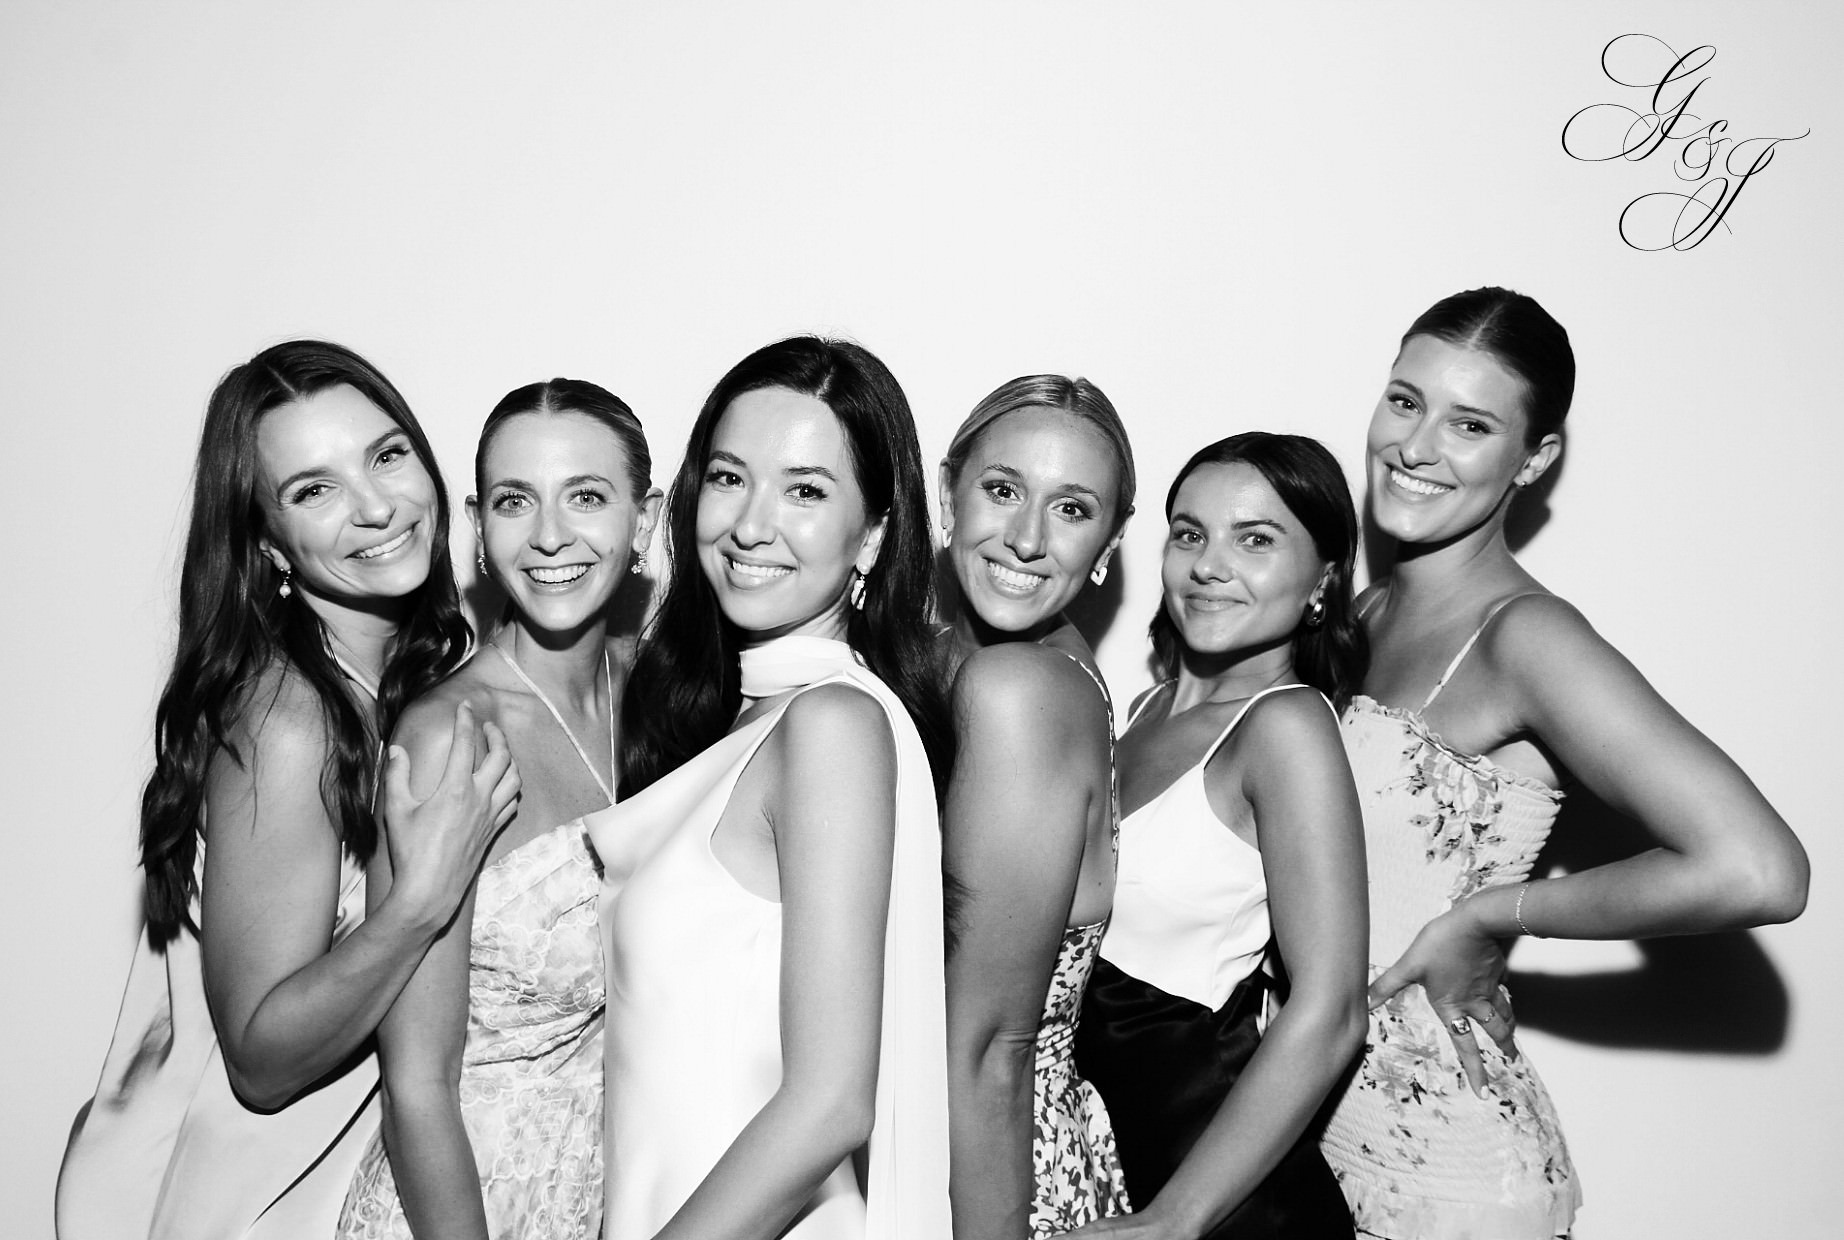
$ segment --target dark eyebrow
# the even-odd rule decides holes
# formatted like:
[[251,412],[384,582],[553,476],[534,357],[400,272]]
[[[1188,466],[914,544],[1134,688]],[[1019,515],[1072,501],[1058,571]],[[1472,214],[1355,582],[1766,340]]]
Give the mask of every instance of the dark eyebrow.
[[736,455],[720,449],[713,449],[708,453],[707,466],[710,462],[721,461],[747,468],[747,463]]
[[[275,497],[279,500],[298,483],[309,478],[319,477],[333,472],[326,466],[317,466],[296,472],[277,485]],[[395,426],[374,439],[364,450],[363,455],[368,459],[395,437],[404,437],[407,441],[407,433],[400,427]]]
[[798,477],[815,476],[822,477],[837,484],[838,480],[837,476],[830,470],[822,466],[811,465],[789,467],[783,471],[786,475]]
[[[1071,482],[1052,488],[1052,494],[1076,494],[1088,497],[1099,506],[1103,501],[1099,492],[1084,484]],[[981,472],[995,471],[1015,480],[1022,480],[1023,475],[1021,470],[1001,462],[992,462],[982,467]]]
[[[1455,403],[1452,407],[1455,411],[1485,418],[1504,425],[1509,421],[1502,415],[1494,411],[1468,405]],[[1426,406],[1427,401],[1424,394],[1418,386],[1405,379],[1393,378],[1390,381],[1391,385],[1405,389]]]

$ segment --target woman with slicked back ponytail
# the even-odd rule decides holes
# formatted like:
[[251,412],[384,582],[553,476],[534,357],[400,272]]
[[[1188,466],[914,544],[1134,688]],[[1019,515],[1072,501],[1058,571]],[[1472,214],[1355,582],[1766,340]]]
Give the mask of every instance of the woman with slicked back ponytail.
[[[1402,1240],[1444,1240],[1472,1236],[1541,1240],[1569,1233],[1581,1195],[1554,1106],[1529,1060],[1517,1054],[1504,951],[1519,936],[1625,939],[1747,927],[1796,917],[1804,906],[1809,864],[1793,832],[1728,756],[1677,714],[1579,612],[1544,588],[1511,555],[1504,526],[1518,494],[1556,465],[1575,385],[1575,361],[1566,330],[1530,296],[1490,286],[1446,297],[1419,316],[1402,339],[1368,429],[1369,508],[1377,531],[1393,542],[1393,562],[1358,607],[1374,657],[1344,715],[1344,738],[1362,798],[1370,878],[1370,1022],[1364,1055],[1331,1114],[1322,1143],[1362,1234]],[[1572,781],[1650,830],[1659,845],[1636,856],[1549,879],[1532,871]]]
[[[78,1117],[59,1181],[56,1218],[62,1240],[165,1236],[218,1240],[248,1235],[329,1236],[359,1151],[375,1124],[371,1034],[459,900],[517,795],[517,779],[498,731],[459,718],[446,773],[428,798],[411,797],[401,760],[381,770],[381,741],[406,703],[458,664],[470,639],[448,561],[448,505],[426,437],[397,390],[366,360],[338,345],[306,340],[278,344],[231,371],[213,392],[200,440],[180,592],[179,634],[173,669],[156,713],[155,764],[141,806],[146,923],[97,1095]],[[367,909],[362,867],[379,846],[377,810],[391,821],[391,859],[405,881]]]

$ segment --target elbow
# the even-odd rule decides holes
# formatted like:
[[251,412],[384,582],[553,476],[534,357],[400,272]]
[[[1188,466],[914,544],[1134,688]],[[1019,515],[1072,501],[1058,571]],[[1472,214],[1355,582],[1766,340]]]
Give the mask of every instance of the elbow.
[[227,1044],[221,1044],[221,1052],[231,1086],[239,1101],[252,1110],[265,1113],[278,1111],[294,1100],[307,1083],[296,1080],[293,1074],[278,1070],[273,1066],[254,1062],[258,1057],[236,1052]]
[[1805,909],[1809,890],[1810,866],[1805,850],[1790,834],[1785,846],[1769,855],[1756,857],[1734,887],[1738,901],[1744,905],[1746,923],[1752,925],[1773,924],[1789,922],[1800,916]]
[[954,1092],[969,1100],[1007,1098],[1022,1090],[1029,1092],[1034,1076],[1036,1053],[1036,1029],[989,1028],[976,1035],[952,1039],[949,1052],[950,1085]]

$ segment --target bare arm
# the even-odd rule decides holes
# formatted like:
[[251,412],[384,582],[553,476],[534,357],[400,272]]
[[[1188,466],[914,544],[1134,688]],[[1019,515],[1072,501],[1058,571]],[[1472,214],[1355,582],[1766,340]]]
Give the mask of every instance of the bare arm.
[[894,739],[881,706],[866,693],[830,684],[797,696],[755,759],[775,763],[777,776],[764,806],[773,827],[782,910],[780,985],[781,1084],[661,1232],[657,1240],[769,1240],[779,1234],[835,1168],[867,1140],[873,1122],[882,1014],[884,947],[894,841],[896,760]]
[[[1537,737],[1588,788],[1613,808],[1638,820],[1659,843],[1647,852],[1556,879],[1488,888],[1460,902],[1425,928],[1399,961],[1375,980],[1370,997],[1377,1003],[1410,983],[1421,983],[1443,1021],[1465,1014],[1508,1044],[1510,1012],[1496,989],[1503,971],[1501,943],[1524,932],[1518,923],[1545,937],[1628,938],[1713,931],[1790,920],[1803,910],[1809,876],[1806,854],[1791,830],[1733,761],[1671,708],[1629,662],[1600,637],[1572,607],[1558,599],[1536,596],[1507,606],[1480,652],[1485,669],[1516,711],[1514,730]],[[1455,1041],[1475,1088],[1483,1087],[1483,1069],[1473,1038],[1462,1035]]]
[[[486,1240],[488,1233],[475,1158],[460,1110],[459,1089],[467,1020],[471,933],[476,889],[471,884],[455,916],[436,938],[378,1028],[381,1067],[383,1136],[407,1220],[414,1235],[471,1240]],[[407,755],[412,794],[430,794],[453,738],[453,719],[446,710],[420,711],[413,708],[395,734]],[[388,900],[393,878],[388,850],[380,848],[368,869],[368,898],[380,904]]]
[[1157,1197],[1137,1214],[1094,1224],[1073,1235],[1189,1238],[1203,1235],[1245,1200],[1296,1142],[1362,1043],[1368,924],[1365,867],[1359,806],[1334,718],[1315,694],[1292,692],[1263,700],[1206,770],[1207,784],[1236,778],[1223,759],[1241,771],[1240,789],[1255,817],[1273,927],[1292,985],[1291,996],[1267,1028],[1250,1062],[1200,1137]]
[[486,753],[476,767],[472,724],[458,731],[456,747],[436,793],[420,805],[408,796],[398,761],[390,766],[389,819],[402,828],[391,844],[401,873],[412,876],[336,946],[332,941],[340,873],[340,845],[319,793],[326,741],[317,703],[303,685],[284,681],[271,708],[267,696],[247,710],[237,738],[244,765],[221,753],[214,759],[207,780],[207,841],[201,914],[204,980],[228,1071],[238,1094],[255,1107],[278,1108],[348,1059],[368,1038],[458,901],[518,787],[502,737],[489,728]]
[[1016,1240],[1027,1233],[1033,1202],[1033,1079],[1039,1022],[1082,864],[1094,787],[1108,788],[1109,744],[1106,710],[1090,679],[1065,656],[1033,646],[1000,646],[975,653],[962,667],[953,690],[958,752],[944,811],[944,869],[961,881],[965,893],[955,950],[946,963],[952,1219],[956,1240]]

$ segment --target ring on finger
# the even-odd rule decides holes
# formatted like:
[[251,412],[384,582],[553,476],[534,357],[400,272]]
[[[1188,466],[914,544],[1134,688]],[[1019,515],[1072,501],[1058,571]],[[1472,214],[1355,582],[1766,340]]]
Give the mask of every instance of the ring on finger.
[[1455,1017],[1448,1022],[1448,1027],[1455,1036],[1467,1036],[1471,1031],[1471,1022],[1464,1014]]

